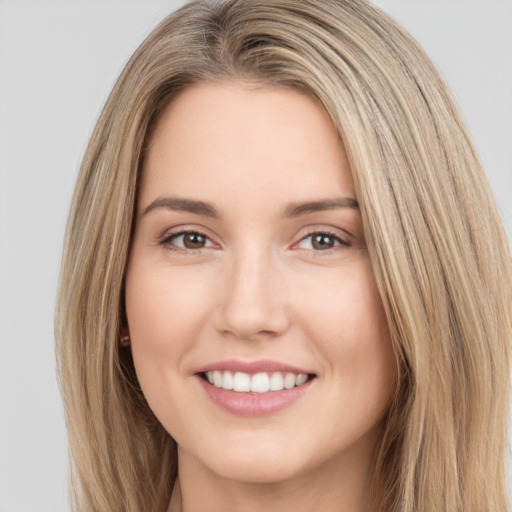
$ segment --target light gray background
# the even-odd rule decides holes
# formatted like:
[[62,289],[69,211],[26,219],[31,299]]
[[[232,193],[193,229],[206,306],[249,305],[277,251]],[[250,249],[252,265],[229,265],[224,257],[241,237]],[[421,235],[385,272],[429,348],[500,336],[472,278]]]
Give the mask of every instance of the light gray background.
[[[69,510],[67,499],[67,452],[65,428],[55,374],[52,323],[63,231],[74,180],[91,129],[109,90],[129,55],[162,17],[184,2],[167,0],[0,0],[0,512],[63,512]],[[512,224],[512,0],[378,0],[377,3],[401,21],[424,46],[442,71],[460,104],[485,165],[510,232]]]

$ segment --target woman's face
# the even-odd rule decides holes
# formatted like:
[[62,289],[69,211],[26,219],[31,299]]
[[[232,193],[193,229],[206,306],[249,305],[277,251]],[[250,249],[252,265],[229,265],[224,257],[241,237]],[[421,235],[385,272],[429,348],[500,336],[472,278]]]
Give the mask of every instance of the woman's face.
[[383,415],[392,395],[396,378],[396,365],[387,325],[371,268],[345,150],[325,111],[309,97],[285,88],[264,88],[231,83],[195,86],[182,93],[164,113],[151,139],[144,163],[138,199],[139,206],[126,281],[126,306],[133,357],[140,385],[154,414],[178,443],[180,462],[207,474],[247,482],[275,482],[333,467],[368,470]]

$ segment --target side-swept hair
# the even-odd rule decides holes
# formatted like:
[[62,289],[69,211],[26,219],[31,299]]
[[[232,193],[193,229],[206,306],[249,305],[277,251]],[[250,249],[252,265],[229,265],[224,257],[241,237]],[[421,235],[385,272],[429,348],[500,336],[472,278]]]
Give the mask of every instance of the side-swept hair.
[[123,285],[135,208],[138,176],[146,142],[163,109],[185,88],[207,81],[247,80],[272,87],[288,87],[318,99],[328,112],[346,147],[362,215],[372,266],[385,309],[400,370],[399,380],[376,457],[374,483],[380,491],[379,511],[422,512],[506,512],[505,467],[509,389],[509,345],[512,335],[512,271],[508,242],[481,166],[454,102],[430,61],[412,38],[389,17],[365,0],[229,0],[191,2],[164,20],[142,44],[126,66],[109,97],[89,143],[75,189],[66,235],[56,322],[57,351],[70,443],[75,510],[129,512],[166,511],[176,474],[176,445],[150,410],[140,390],[129,351],[119,349],[120,333],[125,323]]

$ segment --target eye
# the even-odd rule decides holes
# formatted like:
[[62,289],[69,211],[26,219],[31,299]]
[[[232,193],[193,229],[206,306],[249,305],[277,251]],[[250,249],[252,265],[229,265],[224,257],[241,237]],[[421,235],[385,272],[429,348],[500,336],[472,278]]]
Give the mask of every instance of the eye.
[[333,249],[338,246],[348,246],[349,244],[340,237],[331,233],[327,232],[313,232],[302,239],[296,246],[302,249],[310,249],[318,251],[327,251]]
[[213,242],[205,235],[203,233],[195,231],[182,231],[180,232],[174,233],[164,238],[160,243],[174,250],[196,250],[214,246]]

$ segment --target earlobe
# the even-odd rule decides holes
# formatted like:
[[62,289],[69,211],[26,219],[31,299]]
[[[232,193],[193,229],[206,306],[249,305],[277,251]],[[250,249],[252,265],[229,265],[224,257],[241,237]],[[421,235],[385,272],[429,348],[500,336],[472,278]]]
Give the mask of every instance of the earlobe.
[[128,328],[124,328],[120,333],[119,342],[120,347],[125,348],[130,346],[131,342],[129,333]]

